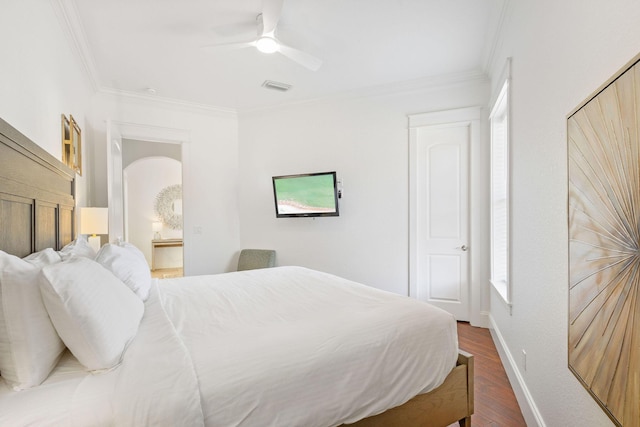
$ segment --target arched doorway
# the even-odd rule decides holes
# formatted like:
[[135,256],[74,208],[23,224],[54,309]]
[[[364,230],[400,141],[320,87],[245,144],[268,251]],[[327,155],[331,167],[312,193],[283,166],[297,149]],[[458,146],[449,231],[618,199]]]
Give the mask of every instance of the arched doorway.
[[160,278],[183,276],[183,259],[182,194],[181,190],[182,178],[182,163],[174,158],[159,156],[144,157],[128,162],[127,147],[135,151],[135,142],[124,141],[124,168],[123,172],[125,235],[126,240],[141,249],[152,271],[152,276]]

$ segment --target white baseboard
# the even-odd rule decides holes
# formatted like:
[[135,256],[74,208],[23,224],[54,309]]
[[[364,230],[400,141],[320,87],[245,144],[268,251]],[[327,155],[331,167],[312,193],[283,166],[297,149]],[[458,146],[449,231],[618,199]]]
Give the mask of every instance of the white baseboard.
[[486,311],[481,311],[476,315],[471,314],[473,315],[471,319],[470,324],[475,327],[487,328],[487,329],[491,327],[491,324],[489,319],[490,313]]
[[547,427],[531,395],[512,355],[508,348],[500,331],[490,313],[489,312],[488,317],[490,325],[490,331],[495,345],[510,382],[515,395],[526,423],[530,427]]

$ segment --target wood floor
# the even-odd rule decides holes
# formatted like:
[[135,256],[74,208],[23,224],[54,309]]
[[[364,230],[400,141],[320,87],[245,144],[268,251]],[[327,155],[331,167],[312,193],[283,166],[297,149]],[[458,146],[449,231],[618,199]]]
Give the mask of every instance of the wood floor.
[[161,269],[151,270],[151,278],[157,278],[162,279],[166,278],[183,277],[183,268],[168,268],[166,269]]
[[471,425],[475,427],[521,427],[526,425],[518,404],[488,329],[473,327],[464,322],[458,322],[459,348],[474,355],[475,379],[474,386],[475,408]]

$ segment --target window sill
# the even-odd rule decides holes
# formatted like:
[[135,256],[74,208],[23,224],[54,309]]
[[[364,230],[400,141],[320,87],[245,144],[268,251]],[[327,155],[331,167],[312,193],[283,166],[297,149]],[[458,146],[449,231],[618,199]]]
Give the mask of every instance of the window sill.
[[510,315],[511,313],[512,304],[510,300],[509,295],[508,283],[505,281],[497,281],[491,280],[490,282],[492,286],[496,293],[500,296],[502,301],[505,305],[505,306],[509,308]]

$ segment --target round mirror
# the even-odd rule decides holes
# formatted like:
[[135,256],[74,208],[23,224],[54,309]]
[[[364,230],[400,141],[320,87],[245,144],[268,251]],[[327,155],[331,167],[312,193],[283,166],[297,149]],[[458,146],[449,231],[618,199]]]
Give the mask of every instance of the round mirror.
[[165,225],[174,230],[182,230],[182,189],[180,184],[177,184],[166,187],[160,191],[156,197],[154,209],[157,215]]

